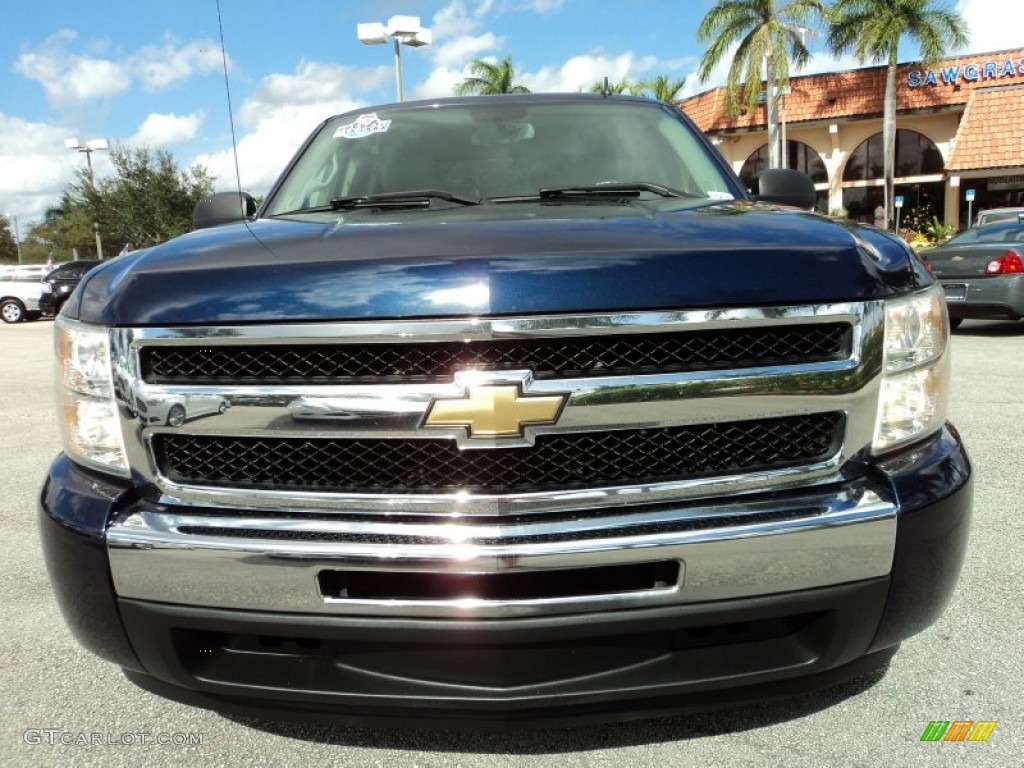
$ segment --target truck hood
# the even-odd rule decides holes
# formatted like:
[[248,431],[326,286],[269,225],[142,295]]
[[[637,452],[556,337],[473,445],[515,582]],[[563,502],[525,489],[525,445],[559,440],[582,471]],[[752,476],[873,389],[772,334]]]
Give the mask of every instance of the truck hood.
[[191,233],[147,250],[120,257],[90,273],[64,312],[85,322],[121,326],[220,324],[548,313],[577,313],[797,304],[879,298],[929,280],[905,244],[875,230],[798,211],[739,202],[699,206],[671,201],[667,204],[619,203],[508,204],[438,211],[360,212],[259,220]]

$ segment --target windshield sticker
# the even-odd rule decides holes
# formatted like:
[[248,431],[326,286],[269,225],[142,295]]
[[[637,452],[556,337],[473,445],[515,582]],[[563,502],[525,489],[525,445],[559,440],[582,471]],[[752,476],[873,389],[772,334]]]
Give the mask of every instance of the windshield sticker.
[[713,190],[706,192],[706,196],[710,199],[719,200],[735,200],[734,196],[730,193]]
[[386,133],[389,129],[392,120],[381,119],[374,113],[368,113],[357,117],[355,121],[337,128],[333,136],[334,138],[355,139],[363,138],[376,133]]

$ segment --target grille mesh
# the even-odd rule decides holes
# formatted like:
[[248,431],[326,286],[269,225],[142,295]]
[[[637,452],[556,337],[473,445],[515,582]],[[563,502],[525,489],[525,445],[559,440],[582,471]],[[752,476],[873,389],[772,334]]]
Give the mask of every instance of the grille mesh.
[[160,471],[173,482],[221,487],[366,493],[445,493],[459,491],[503,494],[650,483],[783,467],[824,459],[834,454],[841,441],[843,417],[839,412],[702,425],[537,436],[535,446],[500,449],[459,450],[453,440],[264,438],[163,434],[154,436],[154,450]]
[[850,326],[845,323],[822,323],[763,328],[725,329],[622,335],[416,343],[149,347],[141,351],[144,380],[157,384],[348,383],[422,383],[451,380],[456,370],[471,368],[491,370],[532,370],[536,379],[657,373],[828,361],[849,356]]

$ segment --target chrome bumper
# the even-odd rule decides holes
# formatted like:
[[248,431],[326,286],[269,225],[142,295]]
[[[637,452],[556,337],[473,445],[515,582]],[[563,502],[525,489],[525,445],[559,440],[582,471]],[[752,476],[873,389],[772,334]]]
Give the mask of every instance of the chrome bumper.
[[[439,617],[499,617],[558,614],[700,602],[771,594],[851,582],[886,575],[891,571],[896,533],[896,507],[868,490],[844,490],[763,502],[698,505],[545,521],[544,516],[521,523],[394,522],[334,516],[274,516],[254,511],[250,517],[141,509],[111,526],[107,535],[114,587],[121,597],[176,604],[234,609],[342,615]],[[538,599],[482,599],[469,593],[456,599],[349,599],[321,593],[319,572],[341,569],[386,574],[405,572],[432,575],[550,572],[553,580],[561,569],[657,562],[674,561],[680,564],[678,582],[641,590]]]

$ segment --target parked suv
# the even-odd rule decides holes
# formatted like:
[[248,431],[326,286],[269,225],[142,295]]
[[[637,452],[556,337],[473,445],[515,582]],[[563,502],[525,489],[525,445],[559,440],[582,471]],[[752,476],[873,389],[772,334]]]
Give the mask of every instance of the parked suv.
[[[949,324],[941,288],[903,241],[881,230],[812,214],[814,183],[794,170],[765,171],[753,198],[706,138],[677,108],[641,98],[572,94],[441,99],[364,109],[329,119],[316,129],[255,215],[251,199],[236,192],[213,196],[196,210],[198,231],[104,264],[87,274],[56,321],[63,454],[53,462],[40,495],[40,525],[55,596],[79,641],[152,691],[219,710],[348,720],[569,722],[703,708],[825,686],[884,666],[901,642],[936,622],[954,591],[967,541],[973,473],[957,432],[948,422]],[[207,397],[201,419],[168,406]]]
[[40,300],[42,293],[41,280],[50,270],[43,265],[20,265],[0,267],[0,318],[6,323],[17,323],[39,316]]
[[44,316],[53,317],[57,315],[63,305],[84,276],[92,269],[103,262],[96,260],[77,260],[60,265],[43,278],[39,303],[39,308]]

